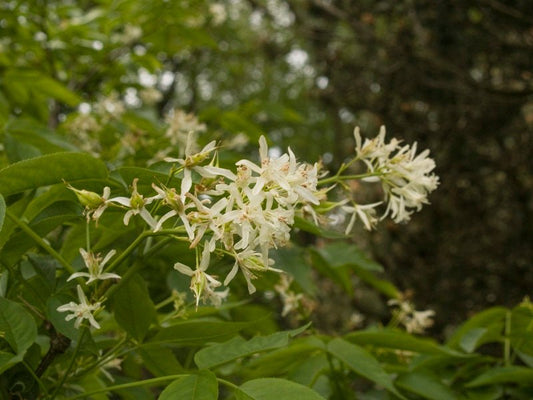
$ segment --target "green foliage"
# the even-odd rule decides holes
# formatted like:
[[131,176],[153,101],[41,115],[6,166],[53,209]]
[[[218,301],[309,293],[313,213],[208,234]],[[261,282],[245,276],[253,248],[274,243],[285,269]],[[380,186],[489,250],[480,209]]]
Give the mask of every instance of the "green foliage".
[[197,374],[177,379],[165,388],[159,397],[159,399],[164,400],[180,399],[189,400],[214,400],[218,399],[218,385],[216,377],[212,372],[206,371],[201,371]]
[[293,382],[274,378],[263,378],[249,381],[240,386],[238,391],[236,391],[236,398],[239,400],[266,400],[276,398],[282,400],[288,400],[298,398],[303,398],[311,400],[320,400],[324,398],[315,392],[304,386]]
[[395,389],[392,378],[386,372],[376,359],[369,353],[359,346],[350,343],[342,339],[337,338],[329,342],[327,348],[329,353],[346,364],[351,370],[383,387],[400,398],[406,399]]

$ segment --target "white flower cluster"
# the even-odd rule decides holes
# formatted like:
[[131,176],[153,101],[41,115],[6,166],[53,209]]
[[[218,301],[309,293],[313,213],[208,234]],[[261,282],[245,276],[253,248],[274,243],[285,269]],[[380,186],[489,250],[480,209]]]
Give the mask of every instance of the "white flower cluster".
[[[259,141],[260,164],[256,164],[249,160],[241,160],[236,163],[236,172],[216,166],[216,142],[211,142],[199,151],[195,150],[194,132],[189,132],[183,158],[165,158],[167,162],[175,164],[173,168],[181,177],[179,188],[151,184],[157,194],[148,198],[139,193],[136,178],[133,183],[131,197],[110,197],[109,188],[105,188],[102,196],[92,192],[71,188],[86,207],[85,213],[88,219],[97,221],[110,205],[127,209],[123,221],[127,226],[133,216],[139,215],[154,232],[162,230],[165,224],[170,227],[183,226],[191,248],[197,248],[197,260],[195,269],[178,262],[174,268],[191,278],[191,289],[194,293],[198,304],[200,298],[218,306],[227,295],[228,291],[215,291],[222,283],[207,272],[213,251],[232,256],[236,262],[224,280],[222,285],[227,286],[240,270],[243,274],[250,294],[256,290],[252,282],[260,272],[269,270],[280,271],[272,268],[273,261],[269,257],[269,250],[288,243],[295,215],[299,209],[314,215],[313,207],[319,204],[325,192],[317,190],[318,176],[318,164],[299,163],[291,150],[278,157],[270,157],[266,140],[263,136]],[[91,279],[103,279],[106,274],[92,265]],[[160,217],[151,214],[162,205],[171,209]],[[193,185],[193,176],[199,176],[199,184]],[[90,276],[85,273],[77,273],[76,276]],[[152,204],[152,212],[146,207]]]
[[183,156],[184,152],[183,151],[187,145],[193,148],[189,149],[194,152],[199,150],[196,147],[196,140],[192,141],[188,139],[192,133],[195,137],[200,133],[206,131],[206,125],[199,122],[198,118],[193,113],[187,113],[180,109],[174,109],[166,116],[166,120],[168,127],[165,133],[165,137],[169,139],[171,146],[178,146],[179,155]]
[[[192,153],[190,144],[186,149],[184,159],[166,159],[167,161],[179,164],[184,172],[179,195],[176,190],[154,186],[159,198],[172,209],[159,220],[156,230],[160,229],[163,223],[176,215],[185,227],[192,247],[202,244],[204,250],[195,272],[179,263],[175,264],[177,270],[192,277],[192,287],[198,300],[200,295],[213,301],[215,287],[220,286],[220,282],[205,273],[207,269],[209,254],[219,248],[226,254],[232,255],[235,260],[234,266],[223,282],[226,287],[239,270],[244,274],[250,294],[256,290],[252,282],[258,272],[274,269],[268,255],[271,248],[285,245],[290,240],[290,232],[297,209],[320,204],[321,193],[316,189],[318,170],[317,165],[298,163],[291,150],[279,157],[269,157],[266,138],[260,137],[260,166],[248,160],[237,161],[237,172],[212,165],[217,156],[210,157],[216,150],[215,142],[210,143],[197,153]],[[193,171],[203,178],[191,193]],[[210,158],[209,164],[201,165]],[[205,288],[202,292],[197,287]]]
[[[428,196],[438,185],[440,179],[432,172],[435,167],[435,161],[428,157],[429,149],[416,155],[417,145],[402,145],[400,141],[394,138],[389,142],[385,142],[385,127],[382,126],[379,135],[373,139],[365,139],[363,143],[358,127],[354,132],[356,144],[356,159],[364,162],[368,169],[368,177],[362,179],[366,181],[380,181],[384,191],[387,207],[381,219],[389,215],[397,223],[409,220],[414,210],[420,210],[423,204],[428,204]],[[370,207],[366,209],[361,208],[353,210],[363,221],[368,228],[372,225],[372,214],[368,212]]]
[[[318,225],[319,215],[338,207],[352,216],[345,233],[350,231],[358,218],[368,230],[377,223],[376,207],[382,202],[363,205],[347,201],[327,202],[326,194],[331,188],[318,189],[318,185],[343,184],[344,179],[381,182],[387,206],[381,218],[390,215],[395,222],[407,221],[413,211],[421,208],[427,202],[427,195],[438,186],[438,177],[432,173],[435,164],[426,151],[416,155],[416,146],[402,145],[396,138],[386,143],[384,127],[376,138],[363,141],[357,128],[354,133],[356,142],[355,156],[349,164],[343,166],[335,176],[319,180],[320,164],[299,163],[291,149],[279,156],[271,156],[265,137],[259,138],[259,164],[244,158],[237,162],[235,171],[218,166],[217,144],[213,140],[200,150],[196,143],[196,134],[206,128],[192,115],[176,110],[169,122],[167,138],[181,149],[178,158],[162,158],[172,165],[167,185],[151,183],[156,193],[148,198],[137,190],[138,179],[134,179],[129,197],[110,197],[110,187],[104,188],[103,195],[71,187],[84,207],[87,221],[98,221],[108,206],[119,207],[125,210],[123,221],[126,226],[138,215],[146,223],[153,234],[183,235],[180,239],[188,241],[191,249],[196,250],[196,265],[192,268],[180,262],[175,263],[174,268],[191,279],[190,287],[195,296],[197,307],[200,300],[219,306],[228,294],[228,289],[220,290],[222,286],[228,286],[239,271],[243,274],[250,294],[257,290],[252,282],[261,273],[268,270],[280,272],[272,267],[273,262],[269,257],[269,250],[288,244],[297,213],[311,217]],[[121,277],[103,269],[104,264],[114,255],[111,251],[104,259],[81,250],[89,272],[76,272],[71,278],[87,277],[90,283],[97,280]],[[234,258],[233,267],[222,281],[209,272],[213,253]],[[362,161],[367,167],[367,173],[360,175],[341,175],[354,161]],[[62,311],[72,311],[87,319],[93,306],[80,297],[80,310],[63,306]],[[421,319],[424,315],[412,313],[412,330],[424,325]]]
[[[98,280],[115,279],[121,278],[118,274],[104,272],[104,267],[117,252],[112,250],[102,259],[101,255],[93,253],[84,249],[79,249],[81,255],[83,259],[88,272],[76,272],[69,277],[67,281],[82,277],[88,279],[85,285],[88,285],[94,281]],[[76,318],[75,327],[79,328],[84,319],[87,319],[92,326],[98,329],[101,327],[92,315],[102,307],[100,302],[90,303],[85,295],[81,286],[77,284],[77,292],[80,303],[71,302],[56,308],[60,312],[72,312],[64,318],[67,321]]]
[[390,299],[387,304],[390,306],[395,307],[394,316],[395,319],[404,326],[407,332],[420,334],[424,333],[426,329],[432,326],[434,322],[433,319],[436,313],[432,310],[419,311],[415,310],[414,304],[408,301],[404,300]]

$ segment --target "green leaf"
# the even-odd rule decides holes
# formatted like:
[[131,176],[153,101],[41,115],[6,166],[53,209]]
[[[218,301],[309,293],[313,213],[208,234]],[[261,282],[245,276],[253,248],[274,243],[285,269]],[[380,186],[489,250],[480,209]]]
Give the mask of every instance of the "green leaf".
[[293,370],[295,366],[304,362],[310,357],[319,354],[324,354],[325,346],[323,342],[315,336],[311,336],[294,340],[287,348],[281,348],[252,359],[248,365],[249,369],[253,371],[253,376],[274,376],[283,374]]
[[143,340],[148,330],[150,325],[156,318],[156,312],[145,283],[141,276],[137,274],[127,281],[120,289],[116,291],[113,297],[113,305],[114,315],[117,322],[124,330],[134,338],[139,341]]
[[[16,231],[17,225],[12,219],[9,218],[4,220],[4,224],[2,230],[0,230],[0,250],[3,249],[6,243],[11,237],[12,233]],[[9,210],[12,214],[19,218],[25,211],[28,205],[31,200],[31,196],[24,196],[10,205]],[[6,208],[6,213],[8,211]]]
[[323,400],[325,399],[316,392],[309,388],[300,384],[287,380],[275,378],[262,378],[249,381],[240,386],[238,391],[235,392],[237,400],[251,399],[254,400],[270,400],[274,399],[279,400],[293,400],[297,399],[314,400]]
[[173,400],[177,399],[184,400],[218,400],[218,383],[215,375],[209,371],[200,371],[198,374],[190,375],[176,380],[166,387],[160,395],[158,399],[161,400]]
[[180,322],[168,327],[161,329],[148,343],[151,345],[157,343],[170,343],[184,345],[202,345],[209,341],[218,342],[228,340],[238,332],[250,325],[252,323],[218,321],[216,320],[193,320]]
[[431,339],[419,338],[404,332],[387,329],[382,330],[369,330],[353,332],[346,335],[344,339],[352,343],[359,345],[370,345],[382,348],[396,349],[410,351],[425,354],[434,354],[447,355],[459,357],[466,357],[463,353],[439,345]]
[[430,374],[416,371],[405,374],[399,377],[396,381],[396,385],[429,400],[453,400],[457,399],[457,395],[447,386],[442,383],[437,377]]
[[0,190],[3,195],[7,196],[27,190],[49,185],[60,183],[64,180],[70,183],[90,179],[105,179],[107,176],[107,168],[103,162],[85,153],[55,153],[31,159],[25,160],[9,165],[0,171]]
[[276,267],[285,271],[293,277],[295,282],[306,292],[310,294],[316,294],[317,289],[312,277],[313,270],[309,263],[305,258],[306,252],[301,248],[296,246],[292,246],[274,250],[270,253],[275,262]]
[[390,282],[386,280],[377,278],[373,272],[365,269],[357,265],[350,266],[357,276],[364,282],[386,296],[390,298],[400,298],[400,291]]
[[6,208],[6,204],[4,199],[2,195],[0,193],[0,231],[1,233],[5,217]]
[[[465,391],[465,400],[501,400],[504,396],[504,389],[500,386],[482,386]],[[510,395],[508,388],[505,392]]]
[[330,342],[327,348],[328,352],[340,360],[347,364],[350,369],[359,375],[368,379],[383,387],[400,398],[405,399],[397,390],[394,386],[392,379],[381,366],[377,360],[372,355],[362,348],[337,337]]
[[311,233],[317,236],[326,238],[331,239],[341,239],[347,236],[342,233],[327,230],[323,228],[318,226],[304,218],[297,216],[296,215],[294,219],[295,223],[294,226],[299,229],[303,230],[303,231]]
[[256,124],[249,119],[243,116],[237,111],[228,111],[223,113],[220,117],[219,122],[222,127],[229,132],[243,132],[250,138],[255,141],[258,140],[262,133],[263,133],[261,127]]
[[19,304],[4,298],[0,297],[0,337],[3,337],[17,355],[22,355],[33,343],[37,336],[37,328],[33,318],[26,309]]
[[156,377],[178,374],[184,372],[184,368],[180,364],[171,350],[167,346],[163,346],[153,345],[155,346],[144,347],[137,350],[137,351],[142,358],[144,366]]
[[200,369],[209,369],[239,358],[247,356],[264,351],[271,350],[287,346],[289,342],[289,338],[301,332],[301,329],[298,330],[279,332],[266,336],[257,336],[247,341],[241,337],[235,337],[226,342],[210,346],[201,350],[196,353],[194,358],[195,362]]
[[533,386],[533,369],[519,366],[507,366],[509,367],[493,368],[487,371],[466,384],[465,387],[475,387],[505,383],[514,383],[529,386]]
[[0,351],[0,374],[1,374],[5,371],[18,363],[23,360],[23,355],[21,354],[16,355],[8,352]]
[[12,142],[11,146],[21,146],[23,145],[30,146],[40,154],[52,153],[64,151],[77,151],[77,147],[67,142],[64,137],[57,134],[42,124],[30,119],[19,118],[11,120],[5,127],[6,139],[9,137],[13,141],[20,143],[18,145]]
[[[483,311],[475,315],[458,328],[454,334],[450,338],[447,343],[448,346],[454,348],[459,348],[461,345],[461,341],[466,334],[474,329],[483,328],[491,328],[492,331],[500,331],[503,326],[505,316],[508,311],[506,308],[500,307],[494,307]],[[469,344],[467,339],[465,343]]]
[[369,271],[382,272],[383,268],[381,265],[367,257],[364,253],[353,244],[345,242],[335,242],[318,249],[317,251],[328,264],[332,267],[338,267],[355,265],[361,268],[361,269]]
[[168,175],[157,171],[145,168],[135,167],[123,167],[117,170],[123,179],[126,185],[130,185],[136,177],[140,180],[138,184],[140,192],[145,192],[148,190],[153,192],[151,185],[153,183],[159,184],[160,183],[164,183],[168,180]]
[[511,325],[510,334],[511,344],[516,353],[528,366],[533,367],[533,309],[530,307],[521,305],[514,308],[511,315]]
[[41,92],[70,106],[75,106],[81,102],[81,98],[59,82],[53,79],[43,75],[38,77],[37,81],[34,83],[38,86],[35,87]]

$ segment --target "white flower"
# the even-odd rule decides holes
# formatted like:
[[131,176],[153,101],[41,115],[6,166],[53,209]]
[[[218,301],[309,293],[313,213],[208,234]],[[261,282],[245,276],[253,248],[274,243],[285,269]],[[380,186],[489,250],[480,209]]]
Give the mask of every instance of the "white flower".
[[111,202],[115,202],[120,204],[129,208],[129,209],[124,216],[123,221],[125,225],[128,225],[130,218],[134,215],[140,215],[151,228],[155,229],[157,225],[156,221],[151,215],[145,207],[159,197],[157,196],[145,199],[138,191],[137,187],[138,177],[133,180],[132,186],[133,190],[130,198],[124,197],[116,197],[109,200]]
[[375,215],[376,213],[375,207],[376,207],[382,203],[380,202],[371,204],[361,205],[355,203],[351,206],[341,206],[342,210],[348,213],[352,213],[351,218],[345,230],[345,234],[348,235],[352,229],[358,216],[364,225],[367,230],[371,230],[374,228],[378,221]]
[[94,304],[89,304],[85,295],[79,284],[77,286],[77,290],[78,296],[80,303],[71,302],[67,304],[61,306],[57,308],[57,311],[62,312],[72,312],[72,314],[67,315],[65,318],[66,322],[76,318],[75,325],[78,329],[84,319],[87,319],[92,326],[98,329],[101,327],[97,322],[92,314],[94,312],[100,308],[100,303],[98,302]]
[[280,274],[280,282],[274,286],[275,289],[278,293],[283,304],[283,309],[281,315],[283,317],[294,311],[297,311],[300,307],[301,303],[305,296],[301,293],[297,294],[289,289],[292,282],[292,277],[286,274]]
[[104,273],[103,270],[106,263],[113,257],[116,252],[115,250],[112,250],[102,259],[99,254],[95,255],[94,253],[85,251],[85,250],[80,248],[79,250],[87,268],[89,272],[78,272],[71,275],[67,281],[69,281],[78,277],[85,277],[89,278],[86,283],[87,285],[96,280],[114,279],[118,279],[122,278],[118,275],[113,273]]
[[165,221],[177,215],[178,215],[183,223],[190,240],[193,240],[194,234],[187,217],[185,213],[186,208],[191,207],[185,203],[186,198],[178,195],[174,188],[159,187],[154,184],[152,184],[153,189],[159,194],[155,197],[163,200],[163,203],[171,207],[172,209],[160,218],[153,231],[159,231]]
[[114,382],[115,382],[115,380],[111,374],[111,373],[107,370],[112,369],[122,370],[121,364],[123,360],[119,358],[115,358],[106,363],[99,368],[100,370],[109,381]]
[[185,196],[189,198],[196,207],[196,211],[190,212],[187,217],[191,224],[191,229],[193,232],[193,239],[190,246],[193,249],[203,237],[208,228],[214,234],[208,246],[210,251],[213,251],[215,246],[215,241],[222,238],[224,233],[224,229],[222,219],[222,211],[227,207],[228,199],[224,196],[209,208],[206,204],[210,203],[208,199],[201,201],[196,197],[189,193]]
[[422,334],[425,330],[433,325],[433,318],[436,313],[432,310],[416,311],[414,306],[411,302],[404,300],[392,299],[387,302],[387,305],[397,307],[395,314],[395,318],[404,325],[407,332]]
[[185,150],[185,158],[165,158],[165,161],[170,162],[176,162],[182,165],[183,169],[183,175],[180,195],[183,197],[189,192],[192,186],[192,170],[194,170],[202,176],[207,173],[211,177],[217,174],[212,170],[207,172],[205,168],[198,165],[208,158],[212,152],[216,150],[216,141],[212,141],[205,146],[200,152],[194,152],[193,147],[194,140],[193,139],[193,132],[189,132],[187,143]]
[[239,253],[234,252],[235,263],[232,269],[226,277],[224,281],[224,285],[227,286],[236,275],[240,268],[247,283],[249,294],[253,294],[256,290],[255,286],[250,281],[257,278],[256,274],[259,272],[263,272],[268,270],[280,273],[283,271],[271,267],[269,266],[275,263],[270,258],[266,264],[263,261],[263,255],[250,249],[247,249]]
[[205,272],[209,266],[210,258],[209,248],[205,247],[202,253],[201,260],[195,271],[188,266],[182,263],[178,262],[173,267],[178,271],[186,275],[191,277],[190,289],[194,292],[196,300],[196,307],[198,307],[200,299],[208,300],[215,306],[220,306],[221,302],[227,297],[229,290],[221,292],[217,292],[214,290],[222,284],[212,276],[206,273]]

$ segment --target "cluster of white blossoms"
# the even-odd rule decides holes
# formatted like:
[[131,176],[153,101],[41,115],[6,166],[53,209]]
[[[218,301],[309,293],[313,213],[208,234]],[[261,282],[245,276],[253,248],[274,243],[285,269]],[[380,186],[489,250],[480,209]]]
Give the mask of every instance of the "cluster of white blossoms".
[[[118,279],[122,278],[118,274],[104,272],[104,267],[117,252],[113,249],[102,259],[101,255],[80,248],[79,250],[88,272],[77,272],[72,274],[67,280],[68,281],[78,278],[88,278],[84,285],[87,286],[94,281],[110,279]],[[64,318],[68,321],[72,319],[76,318],[75,327],[79,328],[83,320],[87,319],[92,326],[99,330],[100,326],[93,316],[93,313],[102,308],[101,302],[90,303],[87,298],[81,286],[78,283],[77,288],[79,303],[71,302],[56,308],[60,312],[72,312]]]
[[[240,270],[243,274],[250,294],[256,291],[252,281],[260,273],[267,270],[277,271],[270,266],[274,263],[269,257],[269,249],[287,244],[290,239],[290,233],[297,210],[312,205],[318,205],[324,193],[317,190],[318,165],[298,163],[292,151],[277,157],[270,157],[265,137],[261,137],[259,143],[260,165],[247,160],[237,161],[237,171],[233,171],[215,166],[216,154],[216,144],[212,141],[196,154],[191,151],[191,134],[182,159],[167,158],[166,162],[176,163],[183,174],[179,194],[176,189],[154,186],[159,198],[172,209],[159,219],[156,231],[168,220],[177,217],[185,228],[192,247],[201,246],[203,250],[195,271],[178,262],[174,268],[192,278],[191,287],[198,301],[201,297],[217,304],[228,292],[215,292],[215,288],[221,286],[221,282],[206,273],[210,252],[219,251],[234,258],[234,265],[222,284],[226,287]],[[192,186],[192,176],[193,171],[201,177],[200,184]]]
[[[188,145],[191,146],[196,146],[196,140],[192,141],[187,139],[191,134],[195,136],[202,132],[206,132],[206,125],[199,122],[198,118],[194,114],[186,112],[180,109],[174,109],[167,114],[165,120],[168,125],[168,127],[165,133],[165,137],[168,138],[172,146],[177,146],[177,147],[181,157],[184,153],[183,149]],[[190,150],[197,151],[197,147]]]
[[436,313],[432,310],[417,311],[414,306],[414,304],[406,300],[390,299],[387,304],[395,308],[394,315],[395,320],[403,325],[407,332],[420,334],[424,333],[426,329],[431,327],[434,323],[433,318]]
[[[196,253],[196,263],[192,267],[176,261],[174,268],[191,279],[190,287],[196,299],[197,307],[201,299],[218,307],[230,292],[227,287],[239,272],[244,276],[250,294],[256,290],[252,281],[265,271],[282,272],[272,267],[274,263],[269,257],[270,249],[284,246],[289,242],[296,215],[310,216],[317,225],[320,220],[319,215],[338,207],[352,216],[346,230],[348,234],[357,218],[369,230],[377,223],[376,207],[383,202],[361,205],[349,200],[326,202],[330,185],[350,179],[381,182],[387,207],[381,218],[390,215],[395,222],[407,221],[412,212],[421,208],[427,201],[427,196],[438,185],[438,178],[430,172],[436,167],[427,150],[416,156],[416,146],[402,146],[396,138],[386,143],[384,127],[376,138],[362,142],[359,130],[355,129],[356,153],[352,161],[362,161],[367,167],[367,173],[357,176],[340,174],[348,167],[342,167],[338,174],[330,178],[321,178],[320,163],[311,164],[298,161],[289,147],[285,154],[274,156],[270,154],[265,136],[259,139],[259,164],[244,158],[237,162],[234,171],[218,166],[218,147],[214,140],[201,149],[196,145],[196,134],[205,127],[190,115],[176,111],[167,131],[168,138],[179,145],[179,158],[164,157],[164,161],[172,164],[167,184],[152,183],[153,193],[149,198],[138,191],[138,179],[134,179],[129,197],[111,197],[109,186],[103,189],[103,195],[70,187],[84,206],[87,222],[97,222],[109,206],[125,210],[123,221],[127,226],[133,218],[141,218],[152,234],[182,235],[179,240],[187,240]],[[112,272],[114,263],[104,272],[104,266],[116,253],[112,250],[104,258],[81,249],[88,272],[77,272],[68,279],[88,278],[87,285],[98,280],[121,278]],[[90,304],[78,285],[79,305],[72,302],[57,309],[72,312],[68,319],[75,318],[78,326],[84,318],[94,326],[98,325],[91,313],[101,307],[100,303]],[[408,329],[415,332],[427,326],[430,314],[404,310],[407,314],[402,320]],[[234,258],[233,266],[223,279],[219,279],[210,262],[214,253],[221,256]],[[285,313],[301,298],[295,297],[288,300]],[[187,129],[187,139],[184,143],[183,134]]]
[[[402,145],[401,141],[394,138],[387,142],[385,140],[385,127],[382,126],[378,136],[372,139],[362,140],[358,127],[354,131],[356,146],[356,159],[364,162],[368,170],[367,176],[361,180],[369,182],[381,182],[387,205],[386,209],[381,219],[390,216],[397,223],[409,220],[414,210],[420,211],[423,204],[428,204],[428,195],[438,186],[439,180],[437,176],[431,172],[435,169],[435,161],[428,157],[429,150],[416,154],[417,144],[410,145]],[[376,220],[374,208],[381,203],[376,203],[372,205],[358,206],[350,208],[345,207],[345,211],[353,213],[354,217],[358,215],[365,225],[369,229],[375,224]]]

